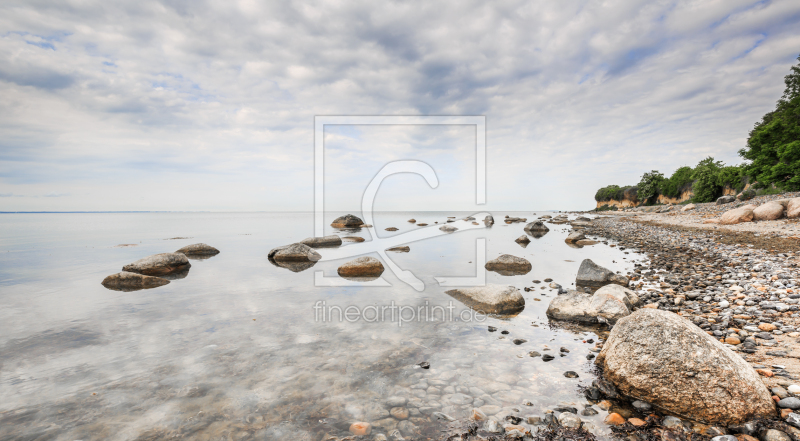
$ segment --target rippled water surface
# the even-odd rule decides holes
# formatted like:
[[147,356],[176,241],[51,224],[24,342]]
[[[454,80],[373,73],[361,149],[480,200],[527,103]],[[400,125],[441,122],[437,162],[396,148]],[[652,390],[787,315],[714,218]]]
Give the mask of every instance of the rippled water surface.
[[[331,279],[345,259],[322,262],[296,273],[268,262],[268,250],[314,235],[312,213],[198,213],[0,214],[0,439],[109,440],[158,439],[273,439],[322,440],[326,435],[345,436],[352,421],[367,421],[373,425],[372,435],[399,430],[408,439],[436,438],[439,425],[429,417],[434,410],[462,419],[476,406],[502,414],[516,408],[519,415],[543,415],[544,410],[563,403],[581,409],[586,402],[578,387],[591,383],[593,364],[587,360],[593,331],[551,326],[544,312],[555,291],[531,281],[549,278],[569,289],[581,262],[585,257],[616,271],[628,270],[640,256],[601,244],[577,249],[563,243],[569,226],[548,224],[551,231],[524,248],[513,241],[524,233],[524,223],[503,224],[505,214],[533,219],[544,213],[493,213],[497,222],[493,227],[464,231],[409,243],[410,253],[387,253],[394,262],[424,282],[424,291],[417,291],[387,270],[382,277],[392,286],[315,287],[316,271]],[[476,239],[486,237],[488,259],[507,253],[530,260],[534,269],[526,275],[506,276],[486,271],[486,282],[536,288],[524,294],[526,310],[512,318],[489,317],[480,322],[460,320],[463,305],[449,297],[433,277],[476,276]],[[200,242],[217,247],[222,253],[206,260],[194,260],[187,276],[160,288],[130,292],[106,290],[99,282],[133,260]],[[370,320],[322,320],[316,305],[342,308],[392,305],[429,308],[454,306],[453,316],[428,321]],[[376,213],[375,228],[382,239],[420,228],[406,221],[411,217],[437,228],[450,216],[461,218],[472,213]],[[326,233],[370,238],[367,230],[342,232],[326,226]],[[549,353],[557,356],[549,362],[527,356],[530,351]],[[585,418],[602,434],[603,411],[597,416]],[[345,243],[355,258],[368,243]],[[407,402],[390,414],[389,397]],[[573,380],[562,373],[575,370],[580,377]],[[427,371],[416,366],[423,360],[431,364]],[[326,214],[326,225],[341,213]],[[519,337],[528,341],[519,346],[511,341]],[[319,249],[322,254],[342,251]],[[559,358],[561,347],[570,352]],[[467,226],[460,220],[449,225]]]

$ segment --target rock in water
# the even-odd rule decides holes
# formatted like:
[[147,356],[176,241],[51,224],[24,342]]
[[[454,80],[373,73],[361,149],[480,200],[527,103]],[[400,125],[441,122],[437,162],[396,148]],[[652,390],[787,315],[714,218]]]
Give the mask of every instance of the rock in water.
[[530,243],[530,239],[526,236],[528,235],[523,235],[521,236],[514,241],[517,243],[522,244],[526,244]]
[[416,220],[412,218],[413,219],[410,219],[406,222],[412,223],[416,223]]
[[733,196],[720,196],[716,201],[716,205],[720,205],[735,202],[736,198]]
[[779,201],[770,201],[759,206],[753,210],[753,220],[757,221],[772,220],[776,220],[783,217],[784,209],[784,204]]
[[457,299],[469,307],[477,311],[488,314],[501,314],[505,315],[518,313],[524,309],[525,305],[525,301],[518,289],[512,286],[487,284],[486,286],[466,288],[459,288],[447,291],[447,294]]
[[620,319],[631,314],[630,308],[626,303],[611,293],[607,292],[602,292],[605,287],[598,290],[591,298],[587,315],[592,315],[601,318],[606,322],[613,325]]
[[640,309],[627,317],[620,319],[612,330],[596,361],[603,367],[605,376],[625,395],[650,403],[671,413],[712,424],[730,425],[761,417],[767,418],[775,416],[775,406],[767,389],[756,372],[746,361],[692,323],[671,312],[654,309]]
[[449,233],[451,233],[459,229],[456,227],[445,225],[444,225],[439,228],[442,231]]
[[507,254],[503,254],[497,258],[489,261],[485,264],[485,268],[488,270],[497,272],[503,275],[518,275],[527,274],[532,268],[531,263],[526,259]]
[[582,232],[578,231],[572,231],[565,240],[565,242],[569,243],[573,243],[586,239],[585,235]]
[[576,286],[580,288],[587,287],[594,291],[603,286],[610,284],[616,284],[626,287],[629,281],[627,277],[615,274],[611,271],[596,264],[590,259],[585,259],[579,268],[576,280]]
[[527,224],[523,229],[527,232],[547,232],[550,230],[549,229],[541,220],[537,220]]
[[368,256],[364,256],[348,262],[338,268],[338,274],[343,277],[378,277],[383,273],[384,267],[378,259]]
[[330,247],[334,247],[342,245],[342,239],[337,235],[328,235],[330,236],[318,237],[310,237],[303,240],[299,243],[306,245],[313,248]]
[[175,252],[189,256],[209,256],[219,254],[220,252],[219,250],[213,247],[203,243],[196,244],[188,245],[181,248]]
[[598,322],[596,316],[590,312],[590,305],[592,297],[590,294],[569,290],[566,294],[555,297],[549,305],[546,313],[548,317],[558,320],[572,321],[580,323],[593,324]]
[[719,224],[724,225],[730,225],[737,224],[743,222],[748,222],[752,221],[754,216],[753,209],[757,207],[750,205],[745,205],[745,206],[730,210],[726,212],[720,217]]
[[119,273],[108,276],[102,281],[102,285],[107,288],[113,290],[126,292],[153,288],[165,285],[171,283],[167,279],[123,271]]
[[269,259],[279,262],[315,262],[321,259],[321,255],[307,245],[300,243],[296,243],[294,244],[278,247],[271,250],[268,255]]
[[161,253],[144,258],[136,261],[123,267],[122,271],[148,275],[165,275],[176,272],[188,270],[191,266],[186,255],[179,253]]
[[399,246],[397,247],[393,247],[386,249],[386,251],[399,252],[407,253],[410,252],[410,247],[408,246]]
[[336,218],[331,225],[332,226],[338,228],[349,228],[358,227],[364,224],[363,220],[358,217],[351,214],[349,214]]
[[487,215],[483,221],[485,225],[493,225],[494,223],[494,219],[492,215]]

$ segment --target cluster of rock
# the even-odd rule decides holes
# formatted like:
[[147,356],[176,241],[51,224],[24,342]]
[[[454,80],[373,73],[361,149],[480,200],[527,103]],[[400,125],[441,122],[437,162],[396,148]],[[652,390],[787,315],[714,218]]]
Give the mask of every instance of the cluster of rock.
[[162,253],[146,257],[124,266],[121,272],[106,277],[101,283],[106,288],[119,291],[134,291],[162,286],[170,283],[170,279],[174,280],[186,277],[191,266],[188,258],[207,258],[218,254],[220,250],[202,243],[185,246],[173,253]]
[[800,218],[800,198],[794,198],[790,199],[782,199],[770,201],[760,205],[747,204],[725,212],[719,219],[709,219],[704,222],[708,223],[717,223],[721,225],[732,225],[744,222],[777,220],[785,217],[791,219]]

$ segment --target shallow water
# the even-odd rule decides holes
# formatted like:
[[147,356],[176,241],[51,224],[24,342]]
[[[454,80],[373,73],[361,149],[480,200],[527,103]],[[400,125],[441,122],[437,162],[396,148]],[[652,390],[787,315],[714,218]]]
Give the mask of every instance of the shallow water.
[[[268,250],[314,235],[312,213],[132,213],[98,214],[4,214],[0,220],[0,439],[117,440],[178,438],[193,439],[323,439],[323,435],[344,436],[352,421],[371,421],[374,435],[399,429],[407,439],[435,438],[440,425],[429,420],[433,410],[461,419],[477,404],[519,409],[519,415],[542,415],[544,410],[563,403],[581,409],[587,402],[578,388],[593,380],[593,364],[585,358],[593,345],[583,341],[597,336],[589,329],[567,329],[550,325],[544,311],[556,291],[531,283],[548,277],[570,289],[581,260],[588,258],[615,271],[627,271],[640,256],[601,244],[575,249],[563,243],[569,226],[547,224],[551,231],[524,248],[513,241],[524,233],[524,223],[503,224],[504,214],[532,219],[545,213],[495,213],[495,226],[464,231],[469,222],[454,222],[462,231],[410,243],[410,253],[386,253],[400,268],[411,271],[426,287],[419,292],[387,270],[382,277],[392,286],[315,286],[315,271],[335,279],[337,267],[349,259],[318,262],[313,268],[296,273],[269,263]],[[480,317],[468,320],[470,313],[439,286],[435,277],[476,275],[476,238],[486,238],[488,259],[506,253],[529,259],[534,269],[526,275],[506,276],[486,271],[486,282],[537,288],[525,293],[526,310],[512,318]],[[188,276],[158,288],[127,293],[107,290],[99,282],[133,260],[201,241],[222,251],[211,259],[193,260]],[[323,319],[317,305],[338,308],[392,305],[428,308],[453,306],[452,319],[437,310],[434,321],[373,320],[370,312],[357,321]],[[375,214],[374,224],[381,239],[421,228],[405,221],[411,217],[437,228],[451,215],[460,219],[473,213],[396,212]],[[409,420],[391,417],[386,402],[391,395],[408,398]],[[326,233],[366,237],[367,243],[347,243],[343,248],[356,254],[371,241],[367,230],[344,232],[326,226]],[[595,417],[582,417],[602,436],[604,411]],[[556,358],[550,362],[527,356],[527,352],[548,349]],[[563,377],[568,369],[580,374],[577,379]],[[319,249],[323,257],[343,250]],[[424,360],[431,364],[427,371],[416,366]],[[326,225],[342,213],[328,213]],[[525,338],[528,342],[515,346],[514,338]],[[561,346],[571,351],[559,358]],[[392,225],[400,231],[383,231]]]

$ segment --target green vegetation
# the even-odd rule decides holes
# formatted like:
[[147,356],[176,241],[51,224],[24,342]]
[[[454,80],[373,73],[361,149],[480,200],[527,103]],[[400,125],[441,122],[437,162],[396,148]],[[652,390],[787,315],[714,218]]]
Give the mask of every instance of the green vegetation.
[[615,206],[611,205],[607,205],[601,207],[595,208],[595,211],[601,212],[606,211],[616,211],[619,209]]
[[624,195],[625,191],[630,189],[633,187],[629,186],[622,187],[615,185],[609,185],[598,190],[595,196],[595,200],[599,202],[603,201],[616,200],[620,200],[624,199]]
[[732,189],[737,193],[741,193],[748,182],[753,182],[752,190],[748,190],[745,200],[757,195],[772,194],[800,190],[800,63],[798,63],[784,79],[785,89],[774,110],[763,116],[750,133],[746,147],[737,153],[748,162],[740,165],[728,166],[710,156],[702,160],[693,168],[686,166],[679,168],[668,178],[656,170],[645,173],[636,187],[607,186],[597,191],[595,201],[625,200],[626,190],[629,200],[650,205],[656,203],[660,195],[676,199],[691,188],[693,195],[690,202],[712,202],[722,195],[724,188]]
[[645,203],[653,202],[650,200],[658,196],[660,184],[665,180],[664,175],[654,169],[653,171],[644,174],[637,186],[638,191],[637,194],[638,198]]
[[791,73],[785,77],[785,90],[774,111],[767,113],[750,133],[746,148],[740,150],[739,155],[753,163],[745,166],[745,173],[762,188],[774,185],[778,190],[789,191],[800,191],[800,64],[791,68]]

